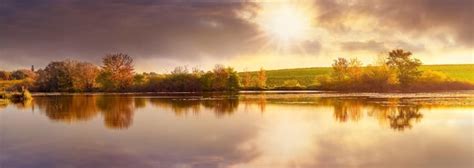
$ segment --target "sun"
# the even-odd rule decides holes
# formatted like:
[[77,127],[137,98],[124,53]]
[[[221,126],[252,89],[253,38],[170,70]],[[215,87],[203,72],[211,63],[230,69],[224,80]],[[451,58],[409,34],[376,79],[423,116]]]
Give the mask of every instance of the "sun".
[[312,12],[307,4],[300,3],[294,2],[280,2],[276,3],[262,4],[262,7],[258,14],[257,18],[257,22],[263,35],[269,39],[271,43],[275,43],[280,46],[287,46],[295,44],[309,39],[312,35],[313,19],[314,21]]

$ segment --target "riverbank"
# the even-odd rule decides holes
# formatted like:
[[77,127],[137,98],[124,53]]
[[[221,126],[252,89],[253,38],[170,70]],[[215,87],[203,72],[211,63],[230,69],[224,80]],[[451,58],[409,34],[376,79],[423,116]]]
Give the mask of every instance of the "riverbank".
[[133,92],[121,93],[99,92],[77,93],[67,93],[63,92],[47,93],[32,93],[32,96],[50,96],[73,95],[122,95],[145,96],[156,96],[160,97],[163,96],[170,97],[170,96],[174,97],[199,96],[199,97],[216,96],[236,95],[243,96],[257,96],[262,95],[271,96],[275,97],[292,95],[296,97],[308,98],[313,97],[356,97],[379,98],[412,98],[435,97],[455,98],[458,97],[474,97],[474,90],[453,91],[445,92],[433,92],[399,93],[388,93],[366,92],[341,92],[327,91],[305,90],[294,91],[280,90],[273,90],[269,91],[250,91],[228,92]]

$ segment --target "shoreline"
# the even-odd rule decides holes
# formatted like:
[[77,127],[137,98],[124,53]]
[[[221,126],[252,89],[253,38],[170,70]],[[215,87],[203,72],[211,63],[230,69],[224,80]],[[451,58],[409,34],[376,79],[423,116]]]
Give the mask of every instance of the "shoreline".
[[[165,96],[175,96],[179,97],[192,96],[210,96],[237,95],[241,96],[264,95],[268,96],[273,95],[286,95],[284,96],[292,95],[304,98],[305,97],[355,97],[378,98],[434,98],[432,97],[446,98],[474,97],[474,90],[451,91],[433,92],[347,92],[327,91],[305,90],[292,91],[290,90],[270,90],[266,91],[249,91],[227,92],[126,92],[122,93],[116,92],[86,92],[80,93],[58,92],[51,93],[37,92],[32,93],[32,96],[38,97],[43,96],[64,96],[81,95],[85,96],[106,95],[112,95],[118,96],[122,95],[127,96],[158,96],[156,97]],[[301,95],[307,95],[303,97]]]

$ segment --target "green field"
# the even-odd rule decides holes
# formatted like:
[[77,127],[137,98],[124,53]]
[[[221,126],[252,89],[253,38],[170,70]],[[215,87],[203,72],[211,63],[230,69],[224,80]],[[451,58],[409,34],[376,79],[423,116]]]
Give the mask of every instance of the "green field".
[[[267,70],[267,85],[271,87],[274,86],[279,86],[287,80],[297,80],[301,85],[306,86],[312,85],[314,83],[317,76],[331,73],[332,69],[331,67],[316,67],[314,68],[301,68],[289,69],[271,70]],[[429,70],[442,72],[446,74],[447,76],[457,80],[468,81],[474,83],[474,64],[458,64],[454,65],[424,65],[420,67],[420,70]],[[255,75],[257,72],[250,72]]]

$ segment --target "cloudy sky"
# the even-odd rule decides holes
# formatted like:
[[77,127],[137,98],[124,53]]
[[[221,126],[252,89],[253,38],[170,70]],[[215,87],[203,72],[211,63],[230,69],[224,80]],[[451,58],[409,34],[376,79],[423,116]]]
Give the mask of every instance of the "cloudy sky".
[[300,67],[329,66],[334,58],[341,57],[351,58],[357,57],[367,64],[373,63],[376,58],[392,49],[399,48],[411,51],[426,64],[467,63],[474,63],[473,53],[473,0],[327,0],[301,1],[175,0],[110,0],[106,1],[88,0],[1,0],[0,5],[0,69],[9,69],[26,68],[32,65],[42,67],[52,60],[62,60],[68,58],[100,64],[101,59],[106,53],[126,52],[134,58],[137,71],[149,71],[166,72],[177,66],[182,65],[207,69],[219,64],[234,66],[240,71],[245,69],[252,70],[262,67],[269,69]]

